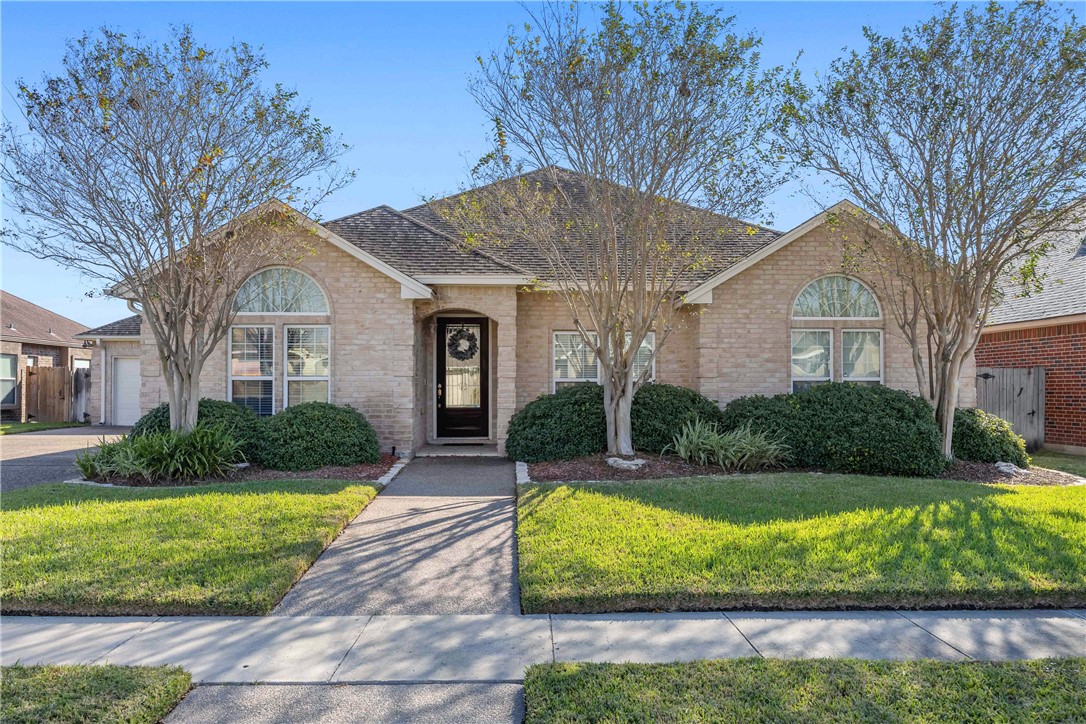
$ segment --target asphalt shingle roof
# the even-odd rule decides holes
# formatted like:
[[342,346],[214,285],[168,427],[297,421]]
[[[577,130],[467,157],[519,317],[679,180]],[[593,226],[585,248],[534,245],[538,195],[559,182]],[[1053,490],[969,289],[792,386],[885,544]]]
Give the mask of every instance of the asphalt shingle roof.
[[[784,234],[778,231],[722,215],[713,215],[719,222],[715,235],[707,240],[710,263],[689,274],[689,287],[695,286],[761,249]],[[486,251],[496,259],[524,269],[534,276],[545,276],[549,271],[545,260],[533,249],[525,245],[510,244],[505,246],[489,246]],[[456,230],[437,211],[437,205],[449,199],[441,199],[406,209],[403,213],[416,219],[452,238],[456,238]],[[584,176],[564,169],[557,169],[556,179],[575,204],[587,202],[587,190]],[[551,170],[539,170],[524,175],[529,181],[539,183],[545,191],[553,187]],[[676,227],[675,238],[683,238],[683,230]],[[570,260],[574,266],[580,265],[579,256]],[[571,254],[577,254],[577,249],[571,246]]]
[[138,315],[133,315],[81,333],[81,337],[91,338],[96,337],[140,337],[141,317]]
[[325,227],[346,241],[371,254],[399,271],[412,276],[455,274],[508,275],[525,273],[521,269],[499,262],[486,253],[459,245],[455,238],[427,225],[423,219],[413,218],[386,205],[323,223]]
[[1038,263],[1037,271],[1044,276],[1042,291],[1023,296],[1020,288],[1010,284],[1003,287],[1004,300],[990,312],[987,324],[992,325],[1040,320],[1086,313],[1086,226],[1074,230],[1055,233],[1047,240],[1054,246]]
[[87,330],[84,325],[7,292],[0,292],[0,337],[49,345],[66,346],[80,346],[81,342],[75,339],[75,335]]

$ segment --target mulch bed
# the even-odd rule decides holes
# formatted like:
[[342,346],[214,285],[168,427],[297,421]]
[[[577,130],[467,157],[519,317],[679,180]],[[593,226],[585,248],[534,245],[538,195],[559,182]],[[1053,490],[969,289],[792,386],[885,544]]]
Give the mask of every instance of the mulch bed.
[[151,483],[141,478],[103,478],[95,481],[118,486],[139,487],[167,487],[241,482],[287,480],[339,480],[353,482],[373,482],[389,471],[393,465],[401,461],[398,456],[383,454],[377,463],[348,466],[328,466],[314,470],[304,471],[286,471],[266,469],[256,465],[240,469],[233,474],[225,477],[195,481],[164,481]]
[[687,463],[678,458],[638,453],[637,458],[645,460],[646,464],[638,470],[624,470],[612,467],[606,461],[608,456],[602,454],[570,460],[544,462],[529,464],[529,475],[532,481],[548,482],[557,481],[613,481],[687,477],[725,473],[718,467],[703,467]]
[[[606,462],[608,455],[600,454],[571,460],[545,462],[528,464],[529,476],[533,482],[600,481],[625,481],[729,474],[715,466],[704,467],[687,463],[676,457],[637,454],[638,458],[646,460],[646,464],[638,470],[624,470],[612,467]],[[1081,484],[1083,479],[1063,472],[1035,467],[1021,474],[1015,475],[1000,472],[994,464],[956,461],[939,478],[984,483],[1025,485],[1063,486]],[[825,470],[797,469],[772,469],[764,472],[801,472],[828,474]]]

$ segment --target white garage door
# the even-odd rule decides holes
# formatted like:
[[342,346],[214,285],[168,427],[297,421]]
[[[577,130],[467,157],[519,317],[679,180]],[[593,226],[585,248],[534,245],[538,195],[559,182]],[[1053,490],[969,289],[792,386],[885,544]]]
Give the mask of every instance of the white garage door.
[[114,363],[113,386],[113,415],[112,424],[117,425],[133,425],[140,417],[140,360],[136,358],[115,358]]

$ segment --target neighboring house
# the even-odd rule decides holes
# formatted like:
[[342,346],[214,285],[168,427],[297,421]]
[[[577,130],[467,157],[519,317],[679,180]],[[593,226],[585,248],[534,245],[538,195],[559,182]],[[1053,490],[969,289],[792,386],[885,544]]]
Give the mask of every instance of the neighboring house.
[[975,354],[977,367],[990,368],[1022,368],[1043,367],[1045,371],[1044,430],[1044,447],[1058,451],[1086,454],[1086,229],[1056,234],[1049,240],[1053,247],[1038,264],[1037,270],[1043,277],[1043,290],[1026,296],[1009,284],[1003,301],[992,310]]
[[25,420],[26,369],[33,366],[78,368],[89,367],[91,352],[76,335],[87,330],[86,326],[9,293],[0,291],[0,411],[5,419]]
[[[207,362],[201,378],[201,395],[237,401],[265,415],[302,401],[323,400],[355,406],[374,424],[384,449],[409,454],[428,443],[493,443],[502,449],[510,416],[533,399],[567,384],[597,380],[597,364],[576,333],[565,304],[555,295],[527,288],[544,271],[530,249],[510,247],[481,250],[463,249],[430,203],[401,211],[383,206],[310,227],[323,242],[317,254],[291,268],[274,267],[256,273],[238,298],[243,300],[228,339]],[[843,245],[820,214],[786,234],[721,216],[724,233],[712,250],[713,263],[689,283],[681,321],[658,354],[651,375],[656,381],[691,387],[722,404],[742,395],[781,393],[826,380],[850,380],[916,390],[910,350],[872,288],[862,280],[841,275]],[[167,398],[152,336],[136,316],[81,334],[96,343],[95,375],[105,382],[91,401],[93,421],[127,425]],[[963,374],[962,405],[974,404],[974,374],[971,364]],[[563,182],[576,186],[578,177],[569,173]]]

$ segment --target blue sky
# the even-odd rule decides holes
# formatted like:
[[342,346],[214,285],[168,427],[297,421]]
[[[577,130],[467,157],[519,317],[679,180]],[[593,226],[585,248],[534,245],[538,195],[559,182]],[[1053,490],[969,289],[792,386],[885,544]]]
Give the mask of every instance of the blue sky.
[[[118,2],[114,3],[4,2],[0,4],[0,69],[5,117],[17,112],[10,100],[18,79],[36,81],[44,73],[58,73],[66,40],[104,25],[125,32],[140,31],[151,38],[165,35],[170,24],[190,23],[202,45],[219,46],[236,39],[263,46],[271,65],[265,80],[294,87],[311,102],[316,115],[337,130],[353,148],[347,160],[359,172],[358,179],[319,209],[325,219],[384,204],[404,209],[424,196],[454,191],[466,176],[466,168],[483,150],[487,125],[465,89],[476,56],[501,43],[509,24],[521,24],[527,15],[520,5],[503,2],[457,3],[224,3]],[[766,64],[790,63],[801,49],[800,68],[809,77],[848,47],[862,46],[864,24],[892,33],[933,13],[934,5],[921,2],[748,2],[725,4],[741,28],[757,30],[764,38],[763,57]],[[123,302],[83,296],[97,285],[53,264],[3,249],[2,288],[93,327],[129,314]],[[791,183],[770,198],[774,227],[788,229],[817,212],[817,206]],[[837,195],[827,190],[824,200],[833,201]]]

